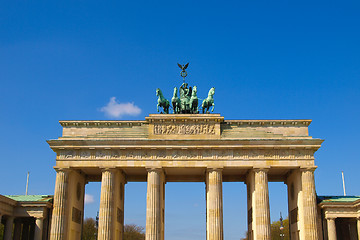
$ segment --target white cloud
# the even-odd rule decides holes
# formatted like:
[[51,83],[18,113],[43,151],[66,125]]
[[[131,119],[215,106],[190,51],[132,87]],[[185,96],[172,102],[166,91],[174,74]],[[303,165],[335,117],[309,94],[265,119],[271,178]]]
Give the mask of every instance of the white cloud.
[[85,194],[85,201],[84,199],[85,203],[85,204],[89,204],[94,202],[94,197],[93,196],[89,194]]
[[141,109],[132,103],[129,102],[125,103],[121,103],[117,102],[116,97],[111,97],[110,100],[107,105],[101,108],[100,111],[113,118],[120,118],[124,116],[124,115],[135,116],[139,115],[141,113]]

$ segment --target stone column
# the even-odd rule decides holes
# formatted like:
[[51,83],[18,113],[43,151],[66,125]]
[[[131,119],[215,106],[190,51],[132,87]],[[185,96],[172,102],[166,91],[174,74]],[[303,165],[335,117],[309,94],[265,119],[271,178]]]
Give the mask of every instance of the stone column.
[[124,231],[124,201],[125,191],[126,177],[123,171],[121,170],[116,170],[114,173],[114,192],[113,190],[114,198],[114,206],[113,206],[115,218],[114,217],[113,231],[115,232],[114,237],[114,239],[118,239],[122,240],[123,239]]
[[259,168],[261,169],[254,169],[255,179],[255,198],[254,200],[255,204],[254,209],[255,207],[255,216],[256,240],[271,240],[271,233],[270,210],[269,202],[268,183],[268,169]]
[[146,222],[146,240],[159,240],[163,239],[162,232],[164,222],[163,219],[163,210],[162,212],[163,202],[162,190],[164,183],[164,177],[163,170],[158,168],[150,168],[152,169],[147,169],[148,173],[147,180],[147,199]]
[[358,239],[360,240],[360,217],[358,217],[357,220],[357,227]]
[[29,237],[25,240],[29,240],[30,237],[30,239],[33,238],[35,231],[35,222],[31,221],[29,224],[30,228],[28,236]]
[[68,185],[68,181],[69,169],[57,169],[56,181],[55,185],[54,200],[52,218],[50,236],[50,240],[66,240],[66,209]]
[[207,240],[223,240],[223,210],[222,187],[222,169],[208,169],[206,175],[206,212],[207,218],[206,222],[207,228]]
[[20,240],[21,232],[21,223],[22,225],[21,219],[15,219],[14,223],[15,221],[14,233],[13,240]]
[[10,240],[12,239],[12,235],[13,227],[14,217],[11,217],[11,216],[7,218],[5,226],[4,240]]
[[328,240],[337,240],[336,230],[335,219],[333,218],[326,218],[327,222],[328,236]]
[[113,194],[114,188],[114,171],[116,170],[107,168],[102,171],[101,195],[100,200],[99,219],[98,234],[98,240],[113,240],[113,224],[114,219],[113,218],[114,198]]
[[304,229],[300,230],[303,234],[305,240],[318,240],[318,234],[317,207],[315,187],[314,174],[315,168],[307,168],[305,169],[301,169],[302,192],[303,202],[303,219],[304,225],[303,223]]
[[28,240],[29,238],[29,230],[30,226],[29,222],[25,220],[24,224],[23,222],[23,227],[21,237],[22,235],[21,239],[24,240]]
[[43,226],[43,218],[36,218],[35,225],[35,227],[34,240],[42,240]]

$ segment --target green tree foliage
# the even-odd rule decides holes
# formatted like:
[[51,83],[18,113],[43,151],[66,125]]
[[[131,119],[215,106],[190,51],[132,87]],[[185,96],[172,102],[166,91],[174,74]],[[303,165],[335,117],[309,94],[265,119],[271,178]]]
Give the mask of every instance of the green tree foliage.
[[138,226],[134,224],[129,224],[131,225],[125,225],[124,228],[124,240],[144,240],[145,238],[144,228],[140,226]]
[[83,229],[82,240],[96,240],[96,233],[95,220],[92,218],[86,218],[84,221],[83,225]]
[[[125,225],[124,228],[124,240],[144,240],[145,238],[144,228],[140,226],[134,225],[136,224],[133,224],[129,225]],[[82,240],[96,240],[96,232],[97,232],[95,224],[95,220],[92,218],[86,218],[84,221],[83,225],[83,229]]]
[[[271,224],[271,239],[274,240],[289,240],[289,222],[288,218],[287,218],[283,220],[283,224],[284,228],[282,231],[282,232],[280,230],[280,221],[276,221]],[[280,233],[281,233],[285,234],[283,238],[280,237]]]
[[[276,221],[271,224],[271,239],[274,240],[289,240],[289,222],[288,218],[284,219],[283,222],[284,229],[281,231],[280,232],[280,228],[281,224],[280,221]],[[246,232],[245,235],[246,237],[240,239],[243,240],[248,240],[248,232]],[[280,233],[284,234],[283,238],[281,238]]]

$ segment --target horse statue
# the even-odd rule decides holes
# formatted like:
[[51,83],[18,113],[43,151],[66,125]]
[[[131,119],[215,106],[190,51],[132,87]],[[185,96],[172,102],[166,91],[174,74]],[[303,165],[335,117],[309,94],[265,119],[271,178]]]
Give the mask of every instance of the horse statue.
[[174,90],[173,96],[171,102],[172,102],[173,112],[175,114],[180,113],[181,110],[180,105],[180,103],[181,105],[180,100],[177,95],[177,87],[175,87]]
[[215,88],[213,87],[209,90],[208,95],[208,97],[207,98],[203,100],[202,105],[202,112],[205,113],[209,113],[209,111],[208,111],[211,106],[213,107],[211,111],[212,113],[214,110],[214,104],[215,106],[213,96],[215,92]]
[[198,101],[197,92],[197,88],[195,85],[192,90],[192,94],[190,100],[190,112],[196,114],[198,113]]
[[164,98],[164,97],[160,89],[158,87],[156,90],[156,96],[158,96],[157,112],[158,111],[159,113],[159,107],[162,107],[164,112],[167,114],[169,113],[169,110],[170,104],[168,100]]

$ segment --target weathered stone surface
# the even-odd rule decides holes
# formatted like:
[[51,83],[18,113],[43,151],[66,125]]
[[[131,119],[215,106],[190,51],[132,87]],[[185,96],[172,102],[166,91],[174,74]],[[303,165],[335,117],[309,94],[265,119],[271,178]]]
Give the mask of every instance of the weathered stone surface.
[[[99,239],[121,238],[121,224],[113,227],[115,221],[122,222],[123,203],[116,196],[124,190],[115,192],[114,188],[118,189],[116,177],[112,177],[112,170],[108,172],[102,169],[113,169],[117,172],[121,172],[121,183],[128,181],[148,181],[146,239],[164,240],[164,183],[174,181],[190,181],[207,182],[207,239],[223,240],[222,209],[222,181],[246,181],[248,185],[248,210],[250,219],[248,232],[257,239],[270,239],[270,225],[267,181],[286,181],[289,188],[295,183],[294,197],[289,202],[289,210],[304,218],[296,224],[297,228],[291,227],[296,233],[300,233],[301,239],[316,239],[317,233],[316,203],[313,177],[313,173],[300,172],[300,169],[314,169],[314,154],[320,147],[323,140],[311,138],[308,133],[309,120],[226,120],[218,114],[152,114],[144,121],[60,121],[63,128],[63,136],[55,140],[48,141],[51,148],[57,153],[56,168],[75,169],[81,172],[86,181],[102,181],[102,188],[100,212]],[[78,204],[80,211],[84,205]],[[65,221],[66,217],[57,221]]]

